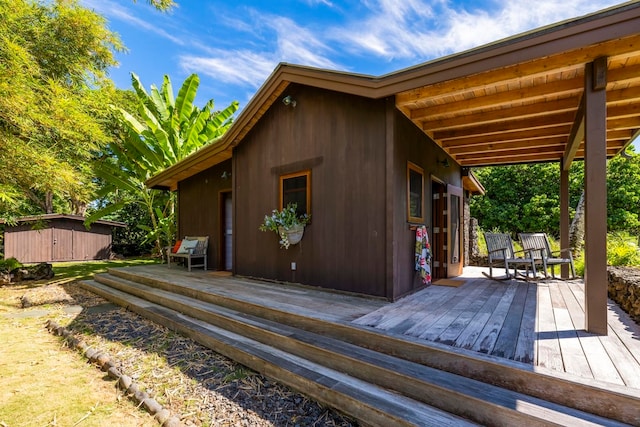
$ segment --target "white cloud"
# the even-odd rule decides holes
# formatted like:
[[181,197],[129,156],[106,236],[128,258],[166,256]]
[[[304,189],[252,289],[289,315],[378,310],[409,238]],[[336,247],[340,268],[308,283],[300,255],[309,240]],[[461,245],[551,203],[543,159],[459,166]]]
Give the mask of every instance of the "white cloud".
[[376,0],[364,2],[370,13],[363,19],[355,19],[347,26],[334,28],[332,32],[333,39],[344,44],[345,48],[354,53],[365,52],[379,56],[385,59],[425,59],[458,52],[542,26],[589,13],[614,5],[617,1],[591,0],[539,0],[533,3],[528,0],[502,0],[490,3],[475,3],[475,9],[455,8],[452,2],[444,0]]
[[240,28],[252,28],[257,32],[267,32],[265,45],[261,45],[260,49],[251,50],[245,49],[236,50],[212,49],[200,44],[201,54],[180,55],[181,67],[189,72],[202,73],[215,78],[222,82],[239,85],[248,85],[255,88],[259,87],[270,74],[279,62],[287,62],[323,68],[341,68],[329,59],[327,54],[332,51],[313,32],[297,25],[293,20],[284,17],[252,14],[252,23],[243,23]]
[[195,73],[207,75],[223,83],[239,85],[244,86],[259,87],[265,79],[272,71],[276,64],[273,60],[265,56],[249,51],[245,50],[243,51],[219,51],[214,54],[205,56],[189,55],[184,55],[180,57],[181,67],[191,73]]
[[185,45],[184,41],[158,26],[158,24],[141,19],[129,9],[113,2],[110,0],[83,0],[83,4],[87,7],[94,10],[104,16],[110,18],[117,19],[156,34],[168,40],[177,45],[181,46]]

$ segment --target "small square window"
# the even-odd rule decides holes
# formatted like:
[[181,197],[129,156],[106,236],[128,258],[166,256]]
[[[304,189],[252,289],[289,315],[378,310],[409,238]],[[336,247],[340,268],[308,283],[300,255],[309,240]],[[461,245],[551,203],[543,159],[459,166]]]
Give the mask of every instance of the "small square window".
[[408,161],[407,168],[407,204],[408,222],[417,223],[424,223],[423,200],[424,202],[424,172],[422,168]]
[[297,206],[297,212],[299,216],[304,214],[311,215],[311,193],[310,188],[311,174],[310,170],[299,172],[280,176],[280,204],[279,208],[282,209],[291,203],[295,203]]

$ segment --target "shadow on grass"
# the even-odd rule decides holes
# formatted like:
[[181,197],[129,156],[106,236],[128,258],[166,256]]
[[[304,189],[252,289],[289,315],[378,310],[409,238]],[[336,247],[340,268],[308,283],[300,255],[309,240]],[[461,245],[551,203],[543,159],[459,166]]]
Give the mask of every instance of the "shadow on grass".
[[157,264],[161,261],[155,258],[134,258],[136,259],[100,261],[78,262],[70,262],[52,263],[55,276],[52,280],[46,281],[46,285],[61,285],[78,280],[89,279],[95,274],[105,272],[110,268],[115,268],[140,265]]

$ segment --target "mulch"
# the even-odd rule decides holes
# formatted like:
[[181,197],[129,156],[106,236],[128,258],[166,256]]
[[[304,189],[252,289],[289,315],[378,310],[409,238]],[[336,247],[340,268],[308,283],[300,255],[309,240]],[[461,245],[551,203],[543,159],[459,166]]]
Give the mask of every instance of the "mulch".
[[357,426],[357,421],[326,407],[219,354],[214,351],[123,308],[113,305],[102,298],[79,287],[74,283],[28,289],[21,299],[25,306],[66,307],[82,306],[82,310],[52,310],[48,319],[59,324],[90,347],[108,354],[117,370],[127,375],[143,390],[187,426]]

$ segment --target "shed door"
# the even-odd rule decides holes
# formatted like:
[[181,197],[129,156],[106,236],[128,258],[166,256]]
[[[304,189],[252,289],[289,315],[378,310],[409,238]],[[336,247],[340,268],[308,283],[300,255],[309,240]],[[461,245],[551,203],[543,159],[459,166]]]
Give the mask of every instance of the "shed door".
[[52,261],[68,261],[73,260],[73,231],[72,227],[58,226],[52,229]]

